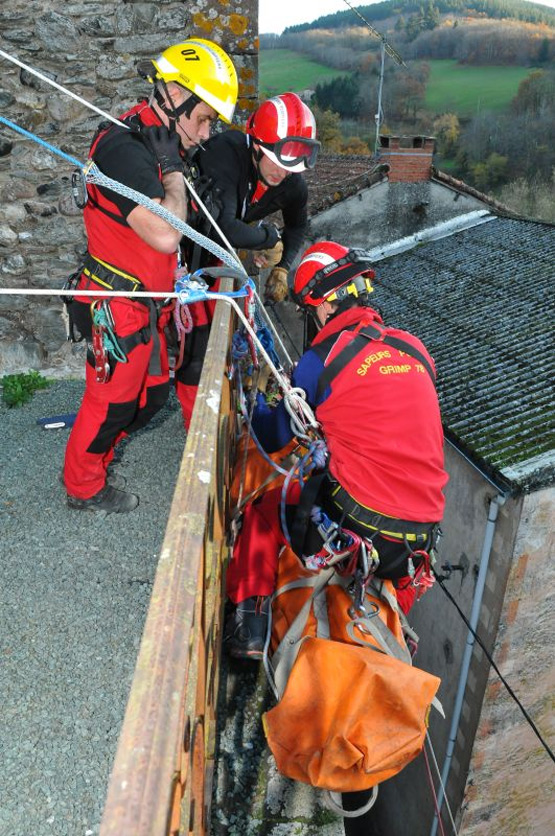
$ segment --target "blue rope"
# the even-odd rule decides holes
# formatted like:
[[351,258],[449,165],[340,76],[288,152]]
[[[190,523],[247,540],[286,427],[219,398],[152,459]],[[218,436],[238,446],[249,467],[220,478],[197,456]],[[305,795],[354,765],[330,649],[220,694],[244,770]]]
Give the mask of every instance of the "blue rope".
[[82,170],[84,169],[83,163],[33,134],[2,116],[0,116],[0,121],[9,127],[27,138],[31,139],[44,147],[51,152],[59,156],[72,164]]
[[[269,356],[272,362],[278,369],[282,368],[281,362],[276,352],[274,340],[270,330],[267,326],[260,325],[256,330],[257,337],[263,347]],[[256,322],[256,315],[255,317],[255,324]]]
[[[238,263],[237,259],[213,241],[190,227],[187,223],[174,216],[164,207],[154,202],[141,193],[105,176],[91,160],[85,165],[75,158],[65,153],[4,117],[0,117],[0,121],[23,136],[32,140],[75,166],[86,175],[87,183],[103,186],[136,202],[145,207],[196,243],[198,243],[228,266],[237,269]],[[201,301],[203,297],[191,299],[193,301]]]

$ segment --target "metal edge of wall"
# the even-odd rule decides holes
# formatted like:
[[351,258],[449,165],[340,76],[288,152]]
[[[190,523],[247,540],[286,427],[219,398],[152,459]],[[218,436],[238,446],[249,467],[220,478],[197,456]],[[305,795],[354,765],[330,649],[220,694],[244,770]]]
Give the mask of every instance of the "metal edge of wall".
[[205,788],[210,787],[214,755],[215,723],[222,601],[222,566],[226,551],[224,493],[228,478],[232,428],[229,421],[231,393],[225,370],[231,331],[230,307],[219,301],[215,313],[195,407],[179,471],[126,710],[110,780],[100,831],[101,836],[155,836],[180,832],[180,820],[185,823],[181,832],[205,834],[211,803]]

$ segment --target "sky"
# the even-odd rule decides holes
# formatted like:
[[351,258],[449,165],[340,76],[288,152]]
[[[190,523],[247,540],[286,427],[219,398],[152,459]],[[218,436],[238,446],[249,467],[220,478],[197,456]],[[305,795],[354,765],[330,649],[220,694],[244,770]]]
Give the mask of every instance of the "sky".
[[[259,0],[259,32],[281,34],[285,27],[306,22],[311,22],[321,16],[349,9],[348,5],[342,0]],[[371,4],[380,0],[349,0],[350,4],[355,7]],[[541,4],[555,9],[555,0],[543,0]],[[354,21],[357,16],[351,11]]]

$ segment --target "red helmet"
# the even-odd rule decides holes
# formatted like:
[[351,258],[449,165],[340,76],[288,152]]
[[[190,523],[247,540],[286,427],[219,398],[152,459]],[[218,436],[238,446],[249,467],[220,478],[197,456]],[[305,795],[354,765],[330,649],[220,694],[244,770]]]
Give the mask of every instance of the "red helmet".
[[247,121],[246,131],[260,146],[263,153],[279,166],[289,172],[298,172],[315,166],[320,144],[316,139],[316,121],[310,109],[296,93],[288,92],[272,98],[262,103]]
[[303,255],[295,273],[293,291],[297,304],[317,307],[325,301],[340,301],[351,295],[356,297],[373,292],[371,280],[376,275],[372,269],[367,252],[360,249],[350,249],[331,241],[321,241],[309,247]]

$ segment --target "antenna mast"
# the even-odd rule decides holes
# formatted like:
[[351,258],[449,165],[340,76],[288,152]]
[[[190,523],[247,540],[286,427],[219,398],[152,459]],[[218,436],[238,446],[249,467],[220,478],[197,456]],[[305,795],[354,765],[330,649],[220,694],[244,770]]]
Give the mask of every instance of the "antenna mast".
[[377,111],[375,115],[376,131],[374,153],[377,154],[379,149],[379,139],[381,126],[383,119],[382,100],[382,96],[384,77],[385,51],[385,41],[382,37],[381,46],[381,62],[379,82]]

